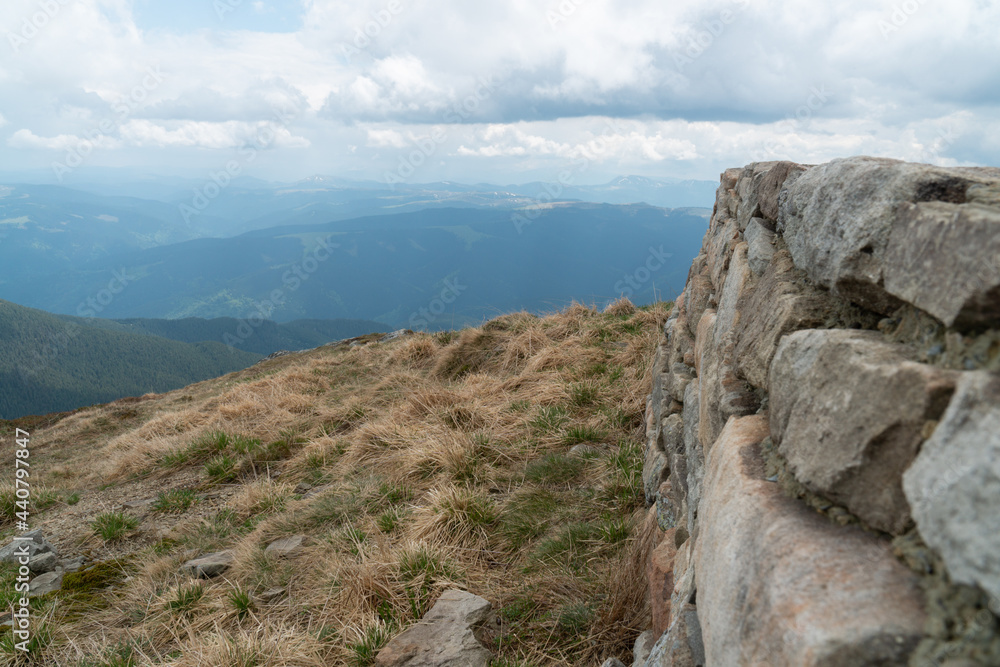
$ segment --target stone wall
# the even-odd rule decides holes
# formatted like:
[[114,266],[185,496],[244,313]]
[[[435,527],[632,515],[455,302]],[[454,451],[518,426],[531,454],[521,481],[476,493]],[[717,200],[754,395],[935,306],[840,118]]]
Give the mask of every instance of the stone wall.
[[1000,665],[1000,434],[1000,169],[943,168],[859,156],[813,167],[785,162],[753,164],[723,173],[709,230],[665,330],[657,355],[648,413],[644,483],[658,537],[648,565],[654,626],[636,644],[636,665],[792,665]]

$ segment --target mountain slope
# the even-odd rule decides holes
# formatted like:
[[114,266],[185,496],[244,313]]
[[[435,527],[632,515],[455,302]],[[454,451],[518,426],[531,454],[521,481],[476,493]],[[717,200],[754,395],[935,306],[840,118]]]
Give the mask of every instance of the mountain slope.
[[[420,620],[445,590],[461,587],[490,601],[496,613],[479,635],[500,665],[595,665],[614,655],[628,662],[637,633],[650,622],[643,568],[648,549],[641,465],[649,369],[669,308],[663,303],[640,309],[621,301],[603,312],[578,306],[544,319],[518,312],[458,333],[414,334],[381,343],[376,335],[356,345],[329,346],[264,362],[259,366],[162,395],[86,409],[46,426],[0,422],[0,436],[20,427],[31,430],[32,494],[40,502],[31,519],[65,558],[85,557],[84,570],[64,577],[61,591],[33,600],[36,631],[48,630],[50,641],[32,649],[31,664],[73,667],[95,663],[197,667],[211,665],[338,667],[369,665],[386,641]],[[190,557],[229,550],[233,561],[221,576],[198,580],[179,570]],[[0,597],[16,576],[16,565],[0,564]],[[0,512],[0,545],[13,533],[12,515]],[[282,538],[295,538],[283,557],[264,550]],[[14,487],[0,485],[0,509],[13,507]],[[15,652],[6,650],[0,628],[0,663]]]
[[0,417],[11,418],[26,414],[62,411],[128,396],[136,396],[151,392],[163,392],[246,367],[259,359],[259,355],[229,348],[219,342],[188,344],[148,335],[107,330],[89,325],[86,320],[76,319],[68,321],[43,312],[0,300]]

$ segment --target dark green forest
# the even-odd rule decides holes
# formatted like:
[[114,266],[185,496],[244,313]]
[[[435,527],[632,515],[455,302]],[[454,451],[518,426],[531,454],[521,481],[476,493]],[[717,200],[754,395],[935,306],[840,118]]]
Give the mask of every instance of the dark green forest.
[[0,300],[0,418],[11,419],[26,415],[69,410],[88,405],[108,402],[126,396],[137,396],[151,392],[164,392],[241,369],[255,363],[261,355],[230,348],[220,342],[184,343],[146,334],[117,331],[90,325],[87,320],[75,319],[69,321],[43,312]]

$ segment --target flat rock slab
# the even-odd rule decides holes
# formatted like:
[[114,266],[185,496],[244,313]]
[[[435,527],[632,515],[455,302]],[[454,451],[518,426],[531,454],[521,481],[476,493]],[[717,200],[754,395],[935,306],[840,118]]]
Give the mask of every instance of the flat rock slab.
[[282,597],[286,594],[286,589],[281,587],[277,588],[274,588],[263,591],[254,595],[254,600],[261,604],[268,604]]
[[491,605],[487,600],[468,592],[454,589],[444,592],[432,608],[422,620],[395,637],[379,652],[375,663],[380,667],[487,667],[493,655],[475,637],[472,626],[485,620],[490,613]]
[[957,373],[911,361],[910,348],[886,342],[878,332],[849,330],[805,330],[784,336],[774,358],[770,375],[771,434],[797,479],[813,491],[845,507],[872,527],[898,536],[910,526],[910,509],[902,488],[902,475],[918,454],[927,422],[938,419],[946,408],[954,390]]
[[230,568],[234,560],[234,557],[231,551],[222,551],[224,552],[211,553],[186,562],[180,568],[181,573],[187,574],[194,577],[201,578],[211,578],[220,575]]
[[924,596],[915,574],[894,558],[890,543],[855,528],[836,526],[801,502],[784,496],[776,484],[767,481],[759,446],[769,431],[765,414],[731,419],[708,455],[700,514],[701,527],[694,554],[697,585],[697,614],[703,638],[707,665],[784,665],[800,667],[857,667],[907,664],[907,658],[922,637],[925,623]]
[[995,598],[1000,598],[1000,453],[1000,374],[981,371],[963,374],[954,397],[937,428],[925,444],[913,465],[904,475],[904,489],[913,509],[913,515],[920,533],[927,544],[941,555],[953,581],[980,586]]
[[28,588],[32,596],[43,596],[61,589],[63,577],[63,572],[49,572],[40,575],[31,580]]
[[957,205],[940,202],[904,206],[892,230],[886,254],[885,285],[888,292],[926,311],[948,326],[969,327],[995,325],[1000,319],[1000,209],[976,204]]
[[308,540],[308,537],[304,535],[295,535],[279,539],[269,544],[265,550],[265,554],[276,557],[287,558],[293,557],[302,551]]

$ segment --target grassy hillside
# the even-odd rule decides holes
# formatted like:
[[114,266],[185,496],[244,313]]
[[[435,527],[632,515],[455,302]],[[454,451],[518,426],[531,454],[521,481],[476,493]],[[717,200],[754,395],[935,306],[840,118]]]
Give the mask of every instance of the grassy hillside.
[[[422,616],[445,588],[460,586],[491,601],[496,612],[482,636],[501,666],[595,665],[613,655],[629,662],[632,642],[649,621],[643,565],[646,548],[641,471],[648,369],[669,308],[666,303],[639,309],[622,300],[602,312],[578,305],[546,318],[518,312],[460,332],[421,333],[382,343],[373,335],[359,345],[319,348],[159,396],[91,408],[49,423],[0,423],[0,428],[31,427],[34,494],[44,509],[32,520],[66,557],[87,556],[87,568],[57,592],[35,602],[45,630],[32,658],[39,664],[72,666],[147,665],[366,666],[386,641]],[[225,549],[235,553],[233,567],[218,578],[197,582],[177,572],[193,556]],[[288,560],[269,556],[263,549],[275,539],[300,533],[309,537],[303,550]],[[0,504],[8,510],[0,537],[9,538],[12,486],[0,488]]]
[[259,355],[232,349],[219,342],[188,344],[147,335],[106,330],[92,326],[82,319],[68,321],[43,312],[0,300],[0,417],[11,418],[23,415],[70,410],[127,396],[137,396],[150,392],[163,392],[249,366],[259,359]]

